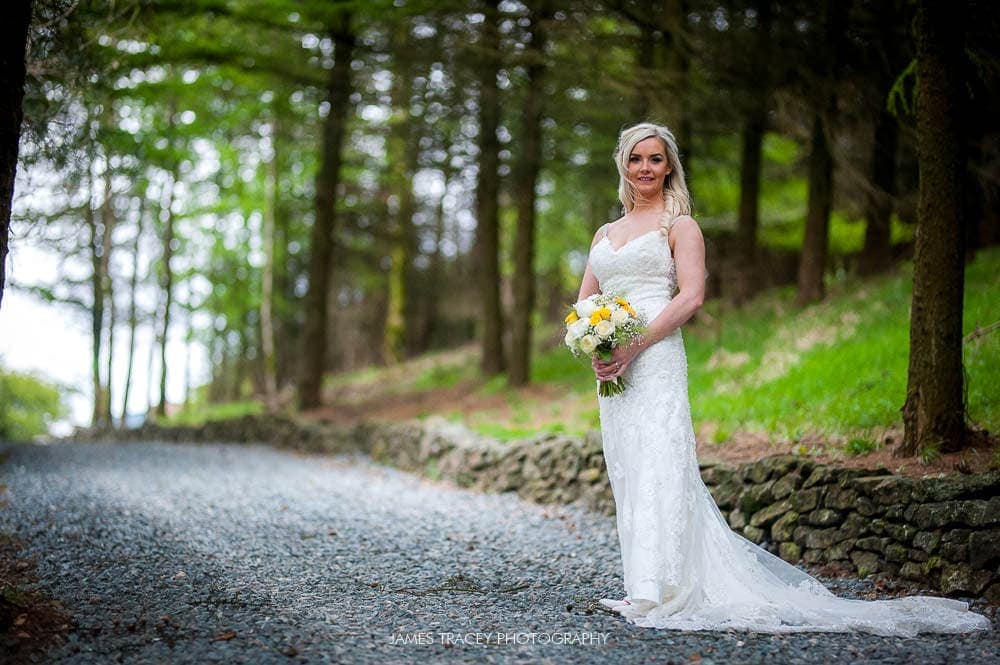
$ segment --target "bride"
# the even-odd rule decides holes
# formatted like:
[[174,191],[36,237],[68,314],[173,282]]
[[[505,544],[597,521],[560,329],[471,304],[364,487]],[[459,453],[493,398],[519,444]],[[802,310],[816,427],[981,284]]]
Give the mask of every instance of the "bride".
[[689,630],[743,629],[764,632],[823,631],[864,631],[886,635],[912,635],[922,632],[963,632],[991,627],[988,619],[968,610],[967,603],[945,598],[915,597],[878,601],[856,601],[836,597],[817,580],[730,530],[700,477],[689,405],[686,358],[680,328],[702,304],[705,284],[704,240],[698,225],[691,216],[688,192],[674,137],[666,127],[645,122],[622,131],[615,154],[624,217],[601,227],[594,237],[578,300],[605,290],[623,295],[649,320],[646,334],[632,345],[615,349],[611,361],[593,361],[596,377],[604,382],[623,376],[628,386],[622,395],[598,398],[605,459],[615,503],[626,596],[623,600],[601,599],[601,603],[639,626]]

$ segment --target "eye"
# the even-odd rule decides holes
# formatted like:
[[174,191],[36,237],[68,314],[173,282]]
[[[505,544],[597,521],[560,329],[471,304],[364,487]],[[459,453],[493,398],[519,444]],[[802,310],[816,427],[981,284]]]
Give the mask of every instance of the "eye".
[[636,155],[631,155],[629,159],[629,162],[636,162],[640,161],[640,158]]
[[663,158],[659,156],[656,156],[652,158],[652,160],[654,163],[658,163],[663,161]]

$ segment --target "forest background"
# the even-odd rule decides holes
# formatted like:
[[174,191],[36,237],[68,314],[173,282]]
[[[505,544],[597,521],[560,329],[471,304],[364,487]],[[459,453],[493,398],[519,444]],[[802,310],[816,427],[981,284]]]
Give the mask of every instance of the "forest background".
[[[1000,424],[1000,310],[1000,148],[998,12],[993,2],[628,0],[516,1],[46,0],[3,29],[25,51],[23,117],[9,246],[29,245],[50,256],[41,278],[7,284],[86,320],[90,373],[89,392],[92,426],[121,426],[146,416],[187,420],[265,410],[299,412],[336,421],[440,413],[502,438],[542,430],[578,432],[597,427],[592,374],[560,348],[562,316],[574,298],[594,230],[621,215],[611,154],[620,129],[643,119],[667,123],[676,133],[708,250],[709,302],[686,329],[694,410],[702,437],[723,444],[748,431],[791,444],[823,439],[854,453],[869,453],[894,440],[925,458],[976,445],[1000,461],[991,432]],[[59,390],[25,373],[1,371],[0,420],[7,438],[31,437],[60,415]],[[168,376],[183,375],[182,405],[167,400]],[[171,362],[170,347],[186,349],[188,362]]]

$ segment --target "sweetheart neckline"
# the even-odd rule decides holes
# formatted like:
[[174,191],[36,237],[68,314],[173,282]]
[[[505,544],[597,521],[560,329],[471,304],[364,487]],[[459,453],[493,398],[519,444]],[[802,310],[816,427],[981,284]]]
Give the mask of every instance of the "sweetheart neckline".
[[659,233],[661,229],[657,228],[646,232],[635,237],[625,243],[616,249],[607,234],[602,237],[602,241],[607,241],[610,251],[614,254],[621,252],[626,247],[644,237],[655,233]]

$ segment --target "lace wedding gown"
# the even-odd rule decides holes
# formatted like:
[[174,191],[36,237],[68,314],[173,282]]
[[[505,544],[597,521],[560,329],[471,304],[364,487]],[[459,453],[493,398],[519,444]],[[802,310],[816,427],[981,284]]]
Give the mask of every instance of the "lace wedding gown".
[[[628,386],[622,395],[599,398],[604,453],[615,504],[627,602],[601,600],[637,626],[689,630],[743,629],[764,632],[829,631],[864,631],[878,634],[911,636],[921,632],[964,632],[991,627],[988,619],[969,610],[966,603],[948,598],[914,597],[877,601],[861,601],[838,598],[815,579],[732,531],[703,483],[696,458],[687,384],[687,360],[680,329],[639,353],[623,375]],[[662,231],[651,231],[615,249],[605,233],[592,250],[588,262],[603,291],[626,296],[651,322],[676,292],[676,275],[669,245]]]

